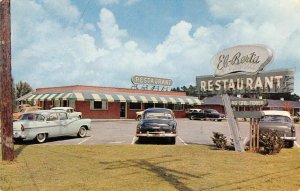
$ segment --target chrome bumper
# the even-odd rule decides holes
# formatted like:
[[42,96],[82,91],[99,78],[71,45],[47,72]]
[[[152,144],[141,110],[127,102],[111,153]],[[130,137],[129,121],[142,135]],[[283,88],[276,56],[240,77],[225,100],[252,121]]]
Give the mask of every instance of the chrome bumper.
[[145,133],[140,133],[135,135],[138,137],[176,137],[177,135],[178,134],[168,133],[162,133],[158,132],[152,133],[153,132],[149,132]]

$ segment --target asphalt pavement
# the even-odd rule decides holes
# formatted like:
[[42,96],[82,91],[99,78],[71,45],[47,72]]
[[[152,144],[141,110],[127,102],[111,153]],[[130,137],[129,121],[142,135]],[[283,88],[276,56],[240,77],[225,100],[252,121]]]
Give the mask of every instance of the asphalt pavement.
[[[44,144],[53,145],[61,145],[70,144],[74,145],[87,144],[91,145],[96,144],[139,144],[138,140],[135,136],[136,124],[137,126],[138,122],[134,120],[94,120],[92,123],[92,131],[88,131],[87,137],[83,138],[71,137],[63,137],[54,139],[50,139]],[[177,119],[178,127],[178,135],[176,139],[176,145],[204,144],[206,145],[213,144],[211,138],[213,132],[220,132],[224,134],[228,139],[231,138],[230,133],[228,126],[227,121],[218,122],[212,121],[190,120],[185,118],[183,119]],[[250,122],[239,122],[240,132],[242,138],[245,142],[248,140],[250,129]],[[297,142],[295,143],[295,147],[300,147],[300,126],[298,123],[296,126],[297,138]],[[165,144],[166,142],[161,139],[156,139],[142,144]]]

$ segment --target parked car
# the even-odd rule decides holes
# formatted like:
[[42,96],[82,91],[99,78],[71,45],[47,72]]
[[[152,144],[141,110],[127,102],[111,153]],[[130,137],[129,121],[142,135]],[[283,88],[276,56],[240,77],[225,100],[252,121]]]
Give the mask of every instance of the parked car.
[[266,110],[267,111],[263,111],[264,115],[261,119],[259,123],[259,127],[261,132],[269,131],[271,130],[275,130],[284,141],[286,146],[290,148],[294,146],[294,141],[296,141],[296,136],[295,127],[292,119],[290,113],[286,111]]
[[193,120],[196,119],[206,120],[210,120],[223,121],[221,120],[225,119],[225,115],[220,113],[217,111],[213,109],[203,109],[205,110],[201,110],[198,112],[196,111],[192,113],[191,114],[189,119]]
[[63,110],[67,112],[71,118],[82,118],[82,114],[81,112],[77,112],[73,109],[75,108],[69,107],[54,107],[50,109],[53,110]]
[[200,112],[202,109],[198,109],[190,108],[191,109],[187,109],[185,112],[185,117],[189,118],[190,120],[191,115],[194,113]]
[[45,142],[48,138],[55,137],[63,136],[76,135],[82,138],[86,136],[87,130],[91,130],[91,120],[89,119],[70,118],[67,112],[60,110],[41,110],[37,111],[28,112],[23,114],[21,119],[13,123],[13,133],[14,139],[19,140],[35,140],[39,143]]
[[21,107],[19,111],[20,112],[13,113],[13,119],[14,121],[20,119],[24,113],[32,111],[40,110],[42,108],[38,106],[23,106],[25,107]]
[[163,108],[149,108],[144,111],[141,118],[140,122],[138,123],[136,131],[136,135],[139,139],[139,141],[143,140],[145,138],[160,137],[168,139],[172,145],[176,143],[177,129],[177,123],[176,121],[172,110]]

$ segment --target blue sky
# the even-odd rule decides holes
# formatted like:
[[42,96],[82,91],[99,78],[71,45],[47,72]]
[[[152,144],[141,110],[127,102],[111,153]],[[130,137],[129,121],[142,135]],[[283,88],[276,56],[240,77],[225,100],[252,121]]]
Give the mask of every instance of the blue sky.
[[265,70],[289,68],[296,70],[295,87],[295,92],[300,95],[299,74],[300,52],[300,0],[229,0],[225,1],[207,0],[104,0],[11,0],[12,38],[12,69],[14,81],[26,81],[35,88],[42,87],[74,85],[89,85],[131,88],[131,75],[143,75],[168,78],[173,79],[174,86],[195,85],[196,76],[213,74],[213,68],[210,62],[213,56],[222,49],[242,44],[264,44],[274,49],[275,53],[274,62],[266,67]]

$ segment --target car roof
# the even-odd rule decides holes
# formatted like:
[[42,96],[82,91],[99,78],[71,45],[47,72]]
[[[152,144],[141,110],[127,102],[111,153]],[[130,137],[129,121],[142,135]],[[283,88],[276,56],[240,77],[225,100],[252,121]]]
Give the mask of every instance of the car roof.
[[74,109],[71,107],[54,107],[51,109]]
[[172,110],[164,108],[149,108],[143,111],[146,112],[152,112],[150,111],[157,112],[161,112],[168,111],[172,113]]
[[291,116],[289,112],[287,111],[273,110],[263,110],[265,111],[261,111],[266,115],[275,115],[286,116],[290,118],[291,118]]
[[36,114],[46,115],[51,113],[55,113],[62,112],[62,110],[58,111],[59,110],[38,110],[34,111],[26,112],[25,114],[31,113]]

